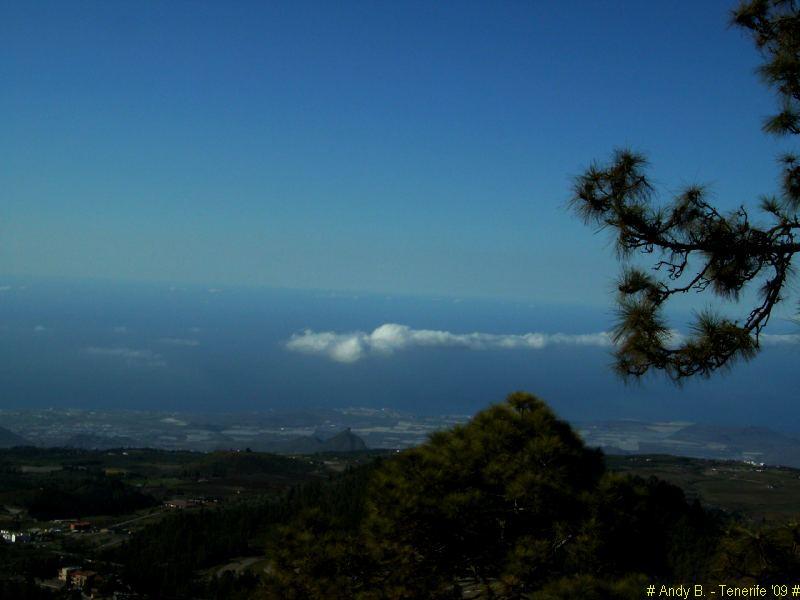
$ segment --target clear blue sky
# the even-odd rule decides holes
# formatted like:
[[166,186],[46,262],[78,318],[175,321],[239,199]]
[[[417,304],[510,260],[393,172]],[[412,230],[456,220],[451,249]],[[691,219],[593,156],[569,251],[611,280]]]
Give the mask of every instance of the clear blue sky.
[[0,16],[0,276],[71,277],[225,285],[244,284],[448,295],[515,297],[535,301],[607,304],[610,281],[618,270],[605,237],[581,225],[565,208],[571,176],[620,145],[647,152],[653,163],[653,176],[669,194],[694,181],[710,184],[717,202],[728,209],[775,190],[777,155],[785,143],[760,133],[761,120],[775,108],[772,95],[752,73],[760,58],[744,34],[727,26],[732,2],[252,2],[23,2],[2,2]]

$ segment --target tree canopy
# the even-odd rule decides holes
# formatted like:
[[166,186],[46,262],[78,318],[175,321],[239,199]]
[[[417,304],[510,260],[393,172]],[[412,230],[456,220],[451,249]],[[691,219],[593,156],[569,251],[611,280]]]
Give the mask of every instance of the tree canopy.
[[[468,425],[433,434],[428,443],[402,454],[377,472],[369,499],[366,529],[371,539],[380,541],[378,551],[382,563],[389,565],[388,585],[408,587],[410,581],[427,578],[423,594],[429,597],[433,589],[450,598],[464,584],[486,588],[488,582],[499,580],[510,590],[521,590],[548,579],[563,566],[564,553],[586,511],[587,494],[594,489],[604,469],[600,453],[586,448],[567,423],[558,420],[542,401],[527,393],[512,393],[505,402],[480,412]],[[410,597],[419,597],[420,589],[411,591]]]
[[[779,195],[761,198],[759,209],[769,222],[763,226],[752,222],[750,212],[743,206],[728,214],[718,211],[707,199],[707,190],[701,186],[690,186],[664,206],[655,204],[655,189],[647,174],[647,160],[643,155],[627,150],[617,150],[607,164],[595,163],[574,180],[572,207],[585,222],[614,231],[617,252],[623,260],[638,254],[654,257],[651,270],[626,265],[618,282],[619,320],[615,330],[616,368],[621,375],[638,377],[653,369],[662,370],[675,380],[696,375],[707,376],[739,359],[751,359],[760,348],[760,336],[776,305],[785,298],[793,258],[800,248],[800,159],[792,154],[781,157],[782,172]],[[758,72],[778,95],[780,110],[765,122],[764,131],[777,135],[800,135],[800,13],[796,0],[752,0],[743,3],[733,12],[732,24],[750,33],[765,60]],[[750,283],[760,285],[757,302],[740,319],[731,319],[709,311],[698,314],[689,335],[680,335],[669,328],[663,314],[665,303],[678,294],[707,291],[723,299],[736,300]]]
[[569,598],[581,585],[587,597],[640,599],[646,576],[695,577],[715,548],[718,534],[714,520],[698,505],[688,504],[679,488],[663,482],[608,474],[600,451],[587,448],[568,424],[558,419],[541,399],[518,391],[502,402],[479,413],[467,424],[433,434],[427,443],[386,459],[352,488],[362,490],[347,503],[321,503],[318,509],[306,510],[282,529],[282,536],[270,552],[274,562],[265,597],[298,598],[354,598],[359,600],[435,598]]

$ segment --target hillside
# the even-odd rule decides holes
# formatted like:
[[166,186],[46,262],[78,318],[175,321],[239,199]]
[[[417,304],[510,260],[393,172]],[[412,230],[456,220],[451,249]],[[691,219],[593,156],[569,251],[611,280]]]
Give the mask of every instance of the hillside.
[[145,446],[140,442],[127,436],[108,436],[96,434],[81,433],[72,436],[58,446],[68,448],[72,448],[90,450],[106,450],[116,448],[139,448]]
[[749,461],[771,465],[778,465],[800,468],[800,439],[768,428],[760,427],[739,427],[681,422],[648,422],[631,420],[627,421],[601,421],[576,424],[584,441],[590,446],[599,447],[609,454],[660,454],[717,460]]
[[17,446],[22,446],[31,445],[31,443],[23,437],[7,429],[0,427],[0,448],[9,448]]
[[795,519],[800,512],[800,470],[786,467],[761,466],[739,461],[725,461],[661,455],[606,455],[606,464],[610,470],[645,478],[654,477],[667,481],[681,488],[689,499],[697,499],[708,508],[718,509],[752,524],[781,523]]
[[298,436],[284,441],[264,440],[257,439],[251,444],[252,448],[264,452],[269,452],[281,454],[314,454],[330,452],[353,452],[367,450],[365,441],[348,428],[330,437],[326,437],[318,433],[311,436]]

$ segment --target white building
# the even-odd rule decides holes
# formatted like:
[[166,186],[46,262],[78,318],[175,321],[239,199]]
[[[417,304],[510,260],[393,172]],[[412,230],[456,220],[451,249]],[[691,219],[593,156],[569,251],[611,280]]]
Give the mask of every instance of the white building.
[[11,543],[25,543],[30,542],[31,538],[30,534],[26,533],[10,531],[11,530],[0,530],[0,536],[4,540]]

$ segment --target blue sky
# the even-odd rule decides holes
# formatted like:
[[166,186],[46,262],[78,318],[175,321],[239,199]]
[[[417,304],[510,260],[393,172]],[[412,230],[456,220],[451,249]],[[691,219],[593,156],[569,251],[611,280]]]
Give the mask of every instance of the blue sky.
[[571,176],[620,145],[646,151],[653,164],[652,174],[668,195],[693,182],[707,183],[722,208],[732,208],[775,190],[776,156],[786,144],[761,133],[759,124],[774,109],[773,97],[752,72],[760,60],[749,39],[727,25],[731,2],[564,2],[273,2],[113,2],[4,2],[0,8],[0,275],[355,290],[375,292],[516,298],[537,302],[608,305],[610,282],[618,270],[605,236],[595,235],[566,211]]

